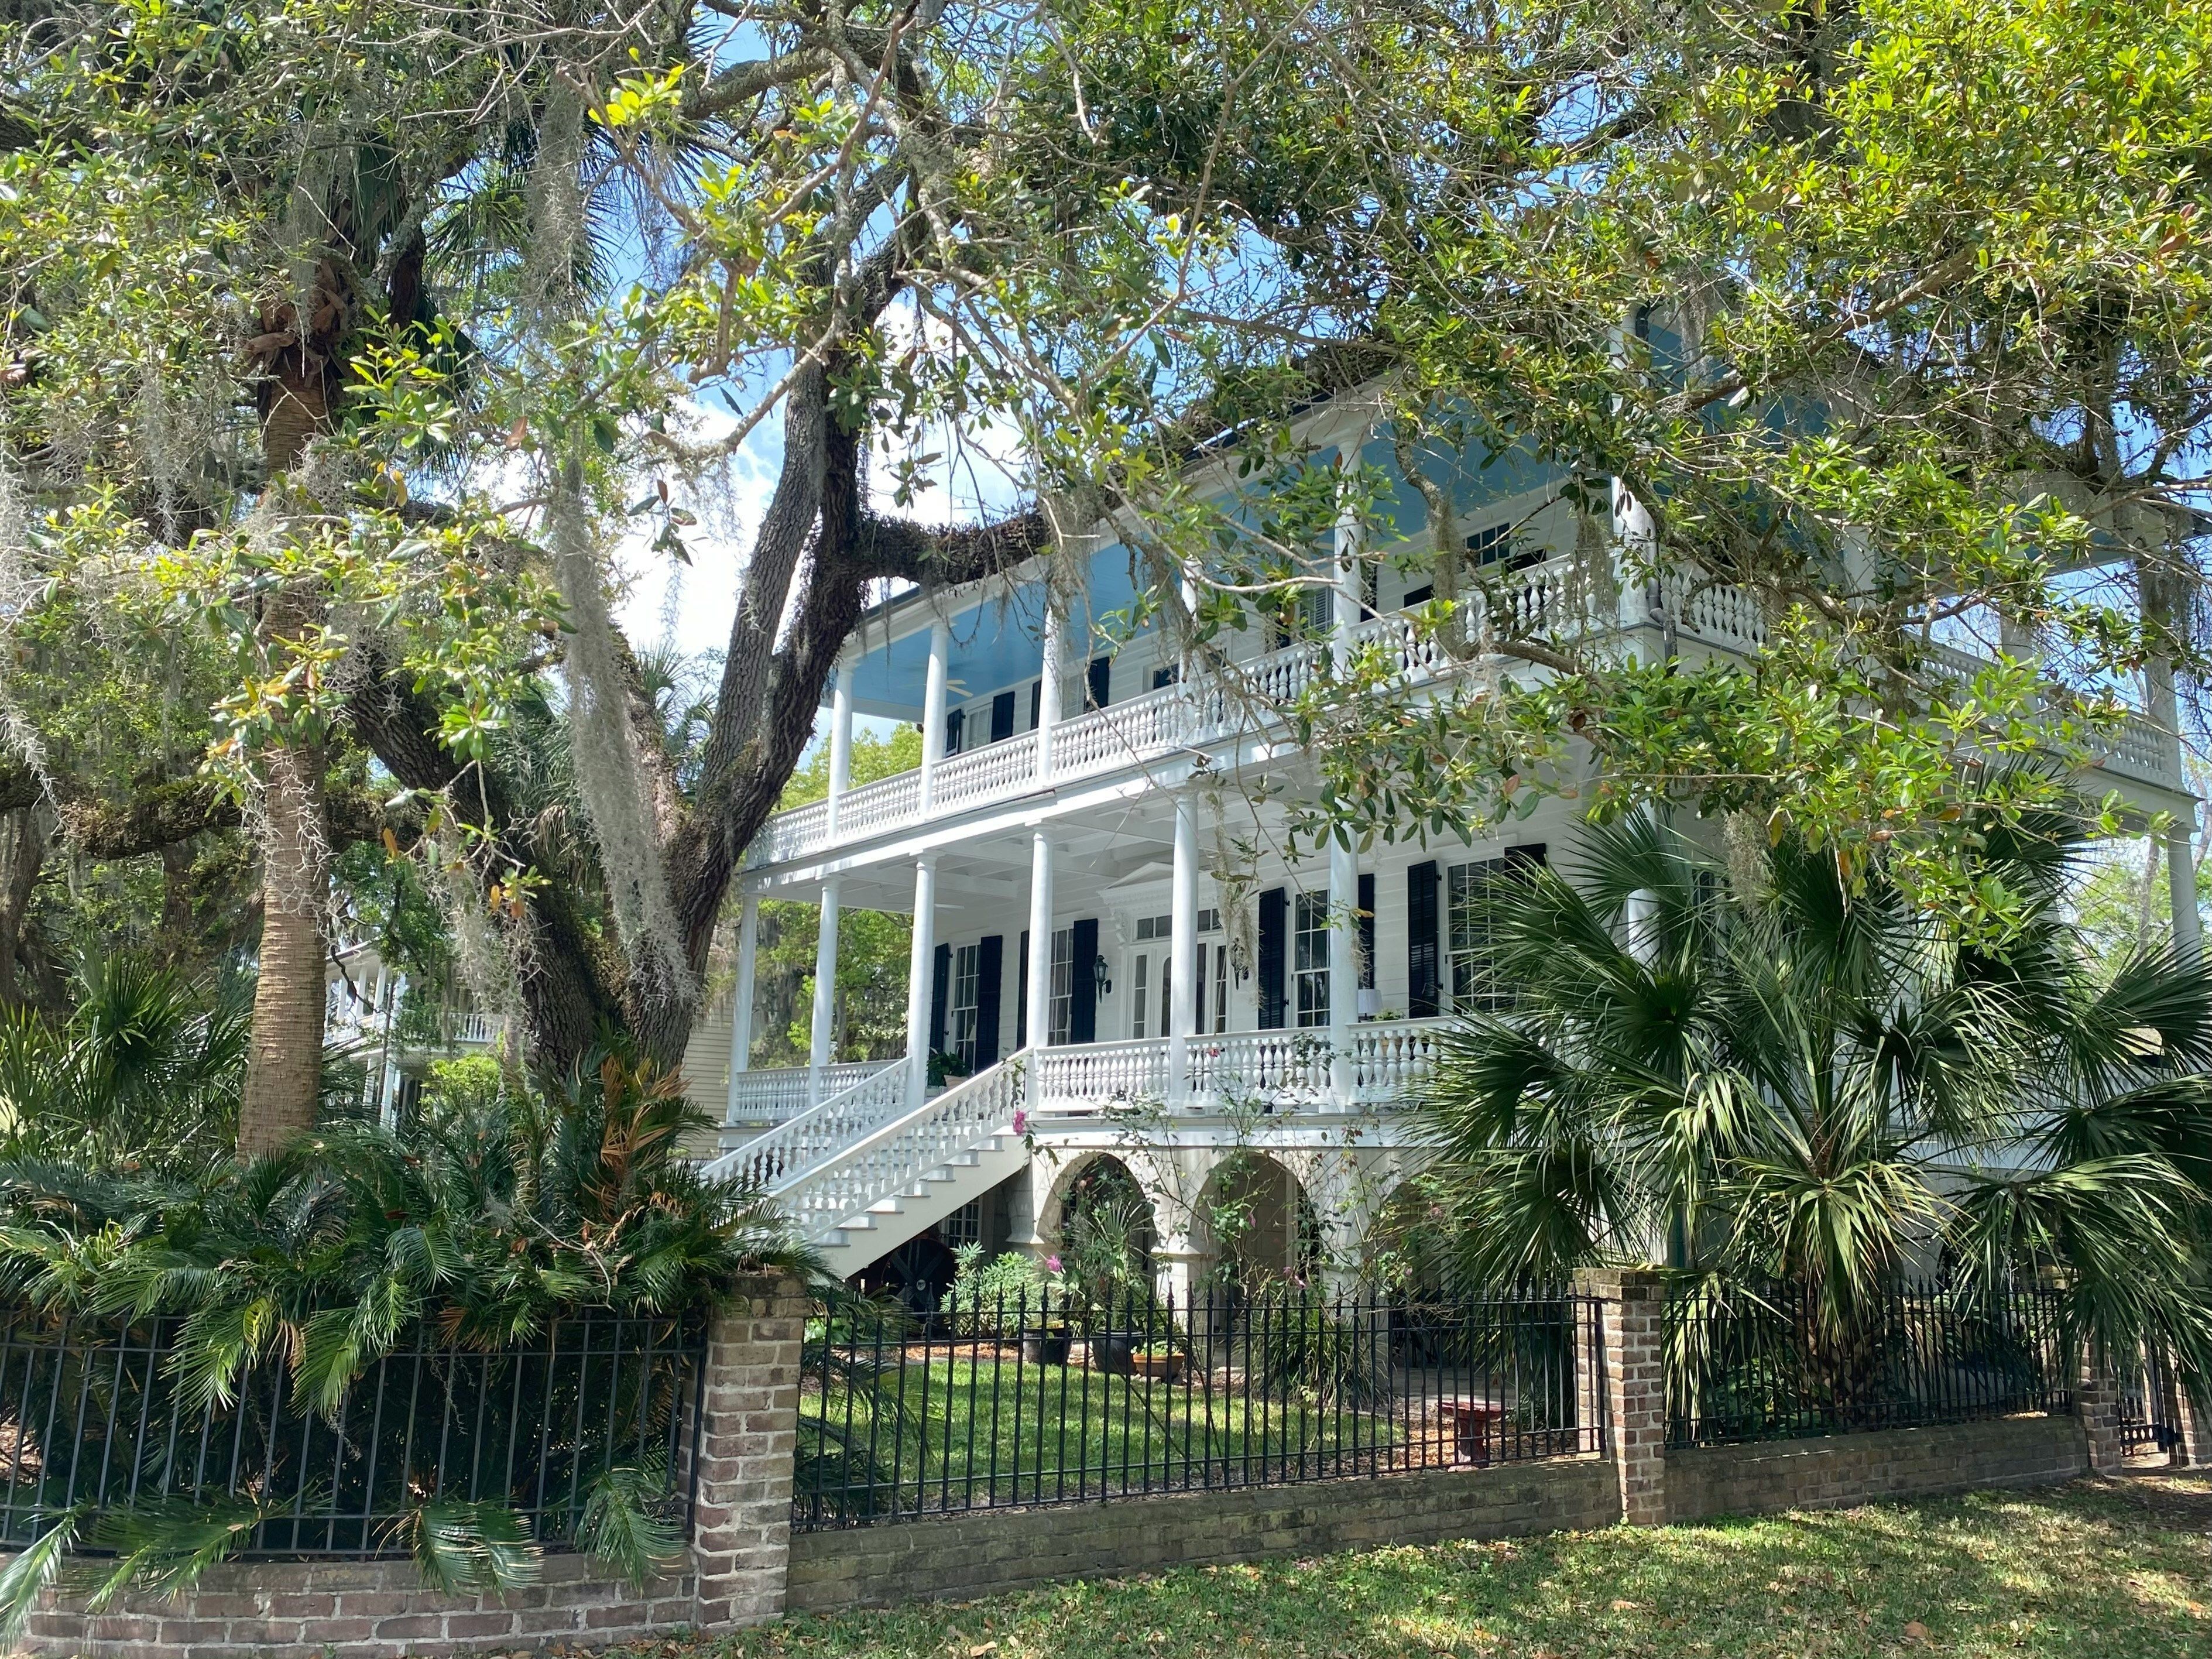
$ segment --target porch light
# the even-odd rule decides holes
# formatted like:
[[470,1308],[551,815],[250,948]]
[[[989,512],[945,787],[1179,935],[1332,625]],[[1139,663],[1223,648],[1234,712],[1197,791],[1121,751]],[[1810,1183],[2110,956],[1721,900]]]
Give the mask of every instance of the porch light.
[[1094,989],[1097,995],[1102,997],[1110,994],[1113,988],[1109,975],[1109,963],[1105,956],[1102,953],[1095,956],[1092,969]]

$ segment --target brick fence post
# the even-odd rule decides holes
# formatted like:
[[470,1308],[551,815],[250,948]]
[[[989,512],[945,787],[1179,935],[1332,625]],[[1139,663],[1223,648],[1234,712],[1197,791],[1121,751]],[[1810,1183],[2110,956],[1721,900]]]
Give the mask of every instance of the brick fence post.
[[2090,1471],[2098,1474],[2118,1472],[2125,1462],[2121,1435],[2119,1389],[2110,1366],[2084,1354],[2075,1388],[2075,1410],[2085,1429]]
[[740,1281],[710,1326],[696,1458],[696,1484],[694,1534],[698,1626],[708,1630],[757,1624],[779,1617],[785,1607],[801,1357],[807,1305],[804,1287],[795,1278],[764,1277]]
[[[1659,1273],[1650,1268],[1599,1268],[1577,1273],[1574,1287],[1577,1296],[1597,1298],[1602,1395],[1607,1405],[1624,1523],[1642,1526],[1662,1525],[1667,1518],[1664,1367],[1664,1293]],[[1584,1381],[1577,1391],[1586,1400],[1598,1392]]]
[[2202,1468],[2212,1463],[2212,1414],[2197,1409],[2186,1388],[2177,1375],[2172,1384],[2177,1431],[2179,1437],[2173,1449],[2173,1466]]

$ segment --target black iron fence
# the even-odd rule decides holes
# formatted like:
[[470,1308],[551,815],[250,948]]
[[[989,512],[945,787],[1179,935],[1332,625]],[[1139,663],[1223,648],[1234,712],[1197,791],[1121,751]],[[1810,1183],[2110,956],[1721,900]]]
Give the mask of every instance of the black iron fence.
[[1668,1443],[1677,1445],[1759,1440],[1950,1423],[2026,1413],[2069,1410],[2075,1367],[2062,1340],[2055,1297],[2033,1288],[2019,1288],[1993,1297],[1972,1296],[1934,1285],[1910,1285],[1863,1304],[1849,1321],[1825,1320],[1811,1292],[1795,1287],[1680,1288],[1669,1295],[1665,1323]]
[[197,1404],[186,1387],[176,1321],[64,1324],[21,1316],[0,1331],[0,1547],[17,1548],[43,1534],[70,1510],[250,1504],[259,1518],[242,1553],[279,1557],[404,1555],[411,1520],[438,1503],[495,1503],[511,1510],[542,1547],[568,1547],[602,1480],[643,1486],[664,1518],[689,1528],[690,1497],[682,1466],[699,1407],[704,1332],[696,1322],[601,1313],[562,1319],[537,1337],[486,1352],[453,1346],[420,1329],[369,1366],[328,1413],[295,1401],[291,1371],[277,1364],[250,1370],[231,1400]]
[[810,1323],[801,1394],[793,1523],[803,1529],[856,1525],[976,1509],[1096,1500],[1156,1492],[1284,1484],[1600,1450],[1605,1440],[1597,1304],[1565,1294],[1426,1302],[1284,1291],[1251,1298],[1131,1299],[1104,1308],[1042,1294],[919,1316],[866,1304],[839,1303]]
[[2118,1425],[2123,1452],[2129,1456],[2170,1453],[2181,1443],[2179,1383],[2166,1358],[2154,1350],[2146,1350],[2122,1358],[2115,1364],[2118,1398]]

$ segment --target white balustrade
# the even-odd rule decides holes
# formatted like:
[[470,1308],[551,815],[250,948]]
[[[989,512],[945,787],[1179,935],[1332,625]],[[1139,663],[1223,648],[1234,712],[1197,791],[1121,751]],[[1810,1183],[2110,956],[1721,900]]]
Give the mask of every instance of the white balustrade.
[[[704,1173],[712,1177],[741,1176],[750,1184],[772,1188],[799,1176],[897,1115],[906,1103],[908,1077],[902,1060],[825,1069],[825,1091],[834,1079],[841,1085],[811,1109],[803,1109],[776,1127],[708,1164]],[[805,1071],[794,1069],[781,1073],[741,1074],[741,1078],[794,1075],[800,1080],[796,1104],[804,1107]],[[863,1073],[856,1079],[850,1075],[856,1068]]]
[[1396,1103],[1410,1099],[1435,1076],[1438,1036],[1449,1023],[1440,1018],[1369,1022],[1356,1026],[1353,1040],[1353,1073],[1357,1099],[1364,1103]]
[[1166,1041],[1137,1041],[1054,1047],[1031,1051],[1032,1094],[1037,1109],[1077,1115],[1163,1100],[1168,1083]]
[[[779,1067],[745,1071],[738,1074],[730,1094],[731,1108],[727,1121],[732,1123],[779,1122],[806,1110],[810,1091],[809,1071],[804,1067]],[[824,1067],[822,1085],[823,1105],[836,1095],[902,1063],[896,1060],[836,1063]]]
[[872,1205],[915,1187],[927,1175],[976,1148],[994,1134],[1012,1133],[1016,1115],[1024,1104],[1027,1053],[1016,1054],[953,1086],[920,1108],[895,1117],[809,1169],[796,1170],[769,1187],[775,1199],[797,1222],[802,1237],[818,1241],[845,1219],[865,1212]]
[[940,809],[1022,793],[1035,779],[1036,738],[1032,732],[943,759],[933,772],[932,791],[933,808]]
[[1733,585],[1709,583],[1694,573],[1669,570],[1657,580],[1656,604],[1673,617],[1677,630],[1727,647],[1750,651],[1764,645],[1766,639],[1765,622],[1758,601],[1748,591]]
[[1285,1029],[1252,1032],[1208,1035],[1189,1038],[1190,1093],[1194,1103],[1224,1108],[1257,1103],[1270,1110],[1322,1103],[1328,1094],[1332,1048],[1323,1030]]
[[1056,780],[1113,769],[1186,740],[1189,727],[1188,697],[1180,686],[1166,686],[1122,703],[1091,710],[1062,724],[1054,732],[1053,765]]

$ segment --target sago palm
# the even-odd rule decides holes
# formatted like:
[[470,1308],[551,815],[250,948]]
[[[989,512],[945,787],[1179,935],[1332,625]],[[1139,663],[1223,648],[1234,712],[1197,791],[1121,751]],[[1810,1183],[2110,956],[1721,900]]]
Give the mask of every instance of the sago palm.
[[1879,868],[1847,881],[1831,857],[1784,840],[1744,885],[1686,836],[1643,818],[1593,830],[1564,872],[1540,871],[1495,894],[1488,916],[1498,979],[1513,994],[1504,1012],[1468,1016],[1448,1036],[1425,1114],[1459,1216],[1456,1266],[1479,1282],[1547,1279],[1605,1261],[1661,1261],[1727,1282],[1789,1285],[1832,1331],[1850,1331],[1882,1292],[1909,1273],[1941,1270],[1966,1295],[2030,1280],[2055,1286],[2069,1334],[2117,1354],[2148,1340],[2179,1354],[2196,1376],[2212,1376],[2212,1319],[2205,1293],[2212,1195],[2212,974],[2168,949],[2142,950],[2105,974],[2094,973],[2064,917],[2065,884],[2083,848],[2078,830],[2056,816],[1987,831],[1979,874],[2018,900],[2019,928],[2000,950],[1980,947],[1908,900]]

